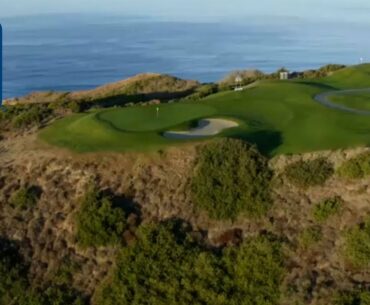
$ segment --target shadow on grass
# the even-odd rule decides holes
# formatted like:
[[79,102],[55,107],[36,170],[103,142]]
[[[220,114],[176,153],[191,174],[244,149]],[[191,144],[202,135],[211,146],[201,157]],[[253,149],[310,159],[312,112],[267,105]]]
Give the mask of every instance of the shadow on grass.
[[170,101],[168,100],[183,98],[195,92],[195,89],[196,88],[177,92],[154,92],[146,94],[136,94],[132,95],[124,94],[118,94],[118,95],[99,98],[93,99],[88,99],[79,101],[79,103],[82,103],[84,110],[88,109],[92,107],[97,106],[105,108],[116,106],[123,106],[130,103],[137,104],[135,103],[146,102],[157,99],[163,101]]
[[302,80],[304,81],[298,80],[297,83],[314,87],[316,87],[316,88],[328,91],[333,91],[338,90],[338,88],[324,83],[314,82],[316,81]]
[[277,148],[283,144],[283,141],[281,133],[277,131],[267,130],[261,130],[246,134],[242,133],[233,135],[232,138],[240,139],[256,145],[259,151],[263,154],[267,156],[272,156],[274,152]]

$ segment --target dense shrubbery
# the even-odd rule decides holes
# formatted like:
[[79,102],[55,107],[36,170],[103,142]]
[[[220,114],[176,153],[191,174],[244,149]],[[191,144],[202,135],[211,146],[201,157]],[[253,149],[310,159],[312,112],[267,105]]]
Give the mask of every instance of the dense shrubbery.
[[19,254],[17,248],[10,241],[0,240],[0,305],[7,305],[11,304],[24,305],[82,305],[86,302],[78,292],[66,286],[57,286],[51,283],[45,290],[43,287],[37,288],[31,287],[27,276],[28,268]]
[[313,227],[306,228],[299,236],[299,245],[303,248],[308,248],[313,245],[321,241],[322,237],[322,232],[321,228],[317,226],[313,226]]
[[21,187],[20,189],[13,194],[10,200],[10,203],[13,207],[21,209],[29,209],[34,207],[37,203],[39,195],[36,188],[34,187]]
[[19,296],[23,295],[25,287],[27,286],[27,282],[24,276],[26,269],[24,264],[21,258],[18,253],[18,251],[14,244],[0,238],[0,305],[6,305],[11,304],[14,299]]
[[317,186],[322,185],[332,176],[334,172],[333,165],[324,158],[319,158],[314,160],[308,161],[299,161],[287,166],[285,169],[285,174],[289,181],[293,184],[299,187],[305,188],[313,186]]
[[77,232],[77,239],[80,245],[84,247],[95,246],[105,246],[109,244],[113,244],[119,242],[127,224],[126,221],[126,217],[124,212],[121,208],[113,207],[112,203],[109,197],[103,196],[93,188],[84,197],[81,202],[81,206],[76,216]]
[[322,67],[317,70],[309,70],[299,73],[297,73],[297,77],[300,78],[305,79],[309,79],[320,78],[328,76],[332,73],[337,71],[346,67],[347,66],[335,64],[329,64]]
[[27,127],[31,125],[40,125],[43,120],[48,116],[50,115],[50,112],[48,108],[43,106],[44,105],[34,105],[25,110],[20,113],[13,118],[12,123],[14,127],[19,128]]
[[204,84],[196,89],[195,92],[187,97],[185,98],[188,99],[193,100],[197,100],[218,92],[218,86],[215,84]]
[[95,305],[152,305],[156,304],[177,305],[197,304],[212,305],[225,304],[244,305],[268,305],[277,304],[280,295],[279,288],[283,273],[281,249],[279,244],[262,237],[255,238],[246,240],[240,247],[230,248],[219,255],[204,249],[195,242],[182,223],[176,221],[172,221],[158,225],[149,225],[140,229],[136,243],[130,247],[124,248],[118,259],[115,272],[109,280],[105,282],[95,297]]
[[370,153],[365,153],[356,157],[345,162],[339,167],[337,171],[338,175],[345,178],[356,179],[360,179],[365,177],[366,176],[370,175]]
[[346,234],[345,239],[344,256],[355,266],[361,268],[366,268],[370,267],[370,218],[367,218],[363,224],[359,225],[352,229]]
[[268,166],[267,159],[258,152],[255,147],[247,143],[238,140],[226,139],[211,142],[203,147],[199,154],[198,163],[192,181],[192,193],[194,202],[196,206],[205,210],[209,213],[210,217],[217,219],[235,219],[240,213],[244,212],[249,216],[259,216],[265,213],[270,206],[269,189],[272,173]]
[[329,198],[315,205],[313,211],[313,216],[317,222],[323,222],[325,221],[330,217],[340,212],[341,209],[343,204],[343,201],[341,197],[332,197],[334,198]]
[[339,293],[334,299],[334,305],[370,305],[370,292],[368,291],[364,291],[358,290],[360,291],[355,291],[343,292]]
[[0,123],[2,127],[8,127],[23,128],[33,126],[37,126],[41,124],[45,120],[51,116],[52,110],[48,108],[47,104],[29,104],[31,105],[26,105],[6,106],[6,111],[0,111]]

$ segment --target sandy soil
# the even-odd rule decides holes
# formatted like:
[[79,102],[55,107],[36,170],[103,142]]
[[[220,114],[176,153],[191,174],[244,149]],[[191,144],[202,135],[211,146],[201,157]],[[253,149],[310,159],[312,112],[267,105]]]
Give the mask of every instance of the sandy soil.
[[204,137],[213,136],[218,134],[224,130],[227,129],[239,126],[239,124],[234,121],[223,119],[201,119],[197,127],[186,131],[168,131],[163,133],[164,137],[172,139],[187,139]]

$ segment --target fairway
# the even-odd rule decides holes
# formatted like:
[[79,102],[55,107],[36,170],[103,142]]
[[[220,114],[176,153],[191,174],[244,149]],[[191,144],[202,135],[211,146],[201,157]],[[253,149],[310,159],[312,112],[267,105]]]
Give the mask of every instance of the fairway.
[[360,110],[370,111],[370,90],[369,88],[368,92],[357,92],[351,94],[351,93],[341,95],[337,95],[332,97],[331,100],[333,103],[345,106],[353,109]]
[[[170,130],[182,130],[192,128],[201,118],[229,118],[238,122],[239,126],[222,132],[218,135],[244,139],[256,144],[263,153],[270,155],[285,153],[297,153],[328,149],[334,149],[370,145],[370,116],[360,115],[326,107],[316,102],[314,97],[324,92],[363,88],[370,88],[370,65],[362,65],[341,70],[329,77],[316,80],[262,81],[257,86],[240,92],[226,91],[211,95],[197,102],[187,101],[150,106],[138,106],[122,108],[113,108],[71,116],[60,120],[40,132],[40,137],[49,143],[81,152],[92,151],[147,151],[159,149],[185,142],[180,140],[167,139],[162,136],[163,132]],[[356,96],[352,107],[370,110],[369,93]],[[338,99],[346,100],[348,96],[338,95]],[[334,100],[333,102],[344,103],[348,102]],[[159,110],[157,117],[157,106]]]

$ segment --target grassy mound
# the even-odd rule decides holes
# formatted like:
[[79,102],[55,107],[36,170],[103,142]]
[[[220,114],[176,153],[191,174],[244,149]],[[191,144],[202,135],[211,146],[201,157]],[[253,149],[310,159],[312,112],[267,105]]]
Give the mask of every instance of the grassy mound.
[[325,84],[329,85],[337,89],[346,89],[369,88],[370,68],[370,64],[362,64],[364,65],[353,66],[342,69],[338,71],[332,75],[322,80]]
[[201,149],[198,162],[192,182],[192,193],[194,202],[196,206],[207,211],[212,218],[219,219],[235,219],[239,214],[244,212],[249,216],[261,216],[266,212],[270,205],[269,190],[269,186],[272,175],[267,163],[267,159],[262,156],[254,147],[247,143],[238,140],[224,139],[209,144]]

